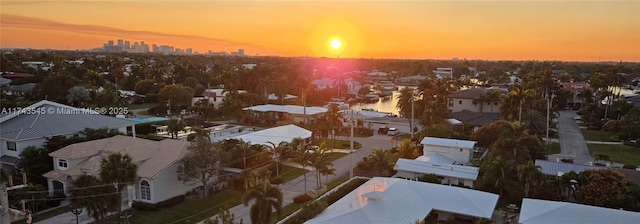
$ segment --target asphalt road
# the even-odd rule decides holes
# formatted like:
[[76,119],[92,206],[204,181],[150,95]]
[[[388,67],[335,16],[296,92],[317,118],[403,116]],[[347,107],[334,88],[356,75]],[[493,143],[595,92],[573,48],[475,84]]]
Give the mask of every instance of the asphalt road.
[[578,116],[575,111],[560,111],[560,116],[558,120],[559,141],[561,149],[561,153],[549,156],[550,160],[555,161],[556,158],[573,158],[575,164],[582,164],[587,163],[594,160],[590,154],[587,147],[586,142],[574,118]]

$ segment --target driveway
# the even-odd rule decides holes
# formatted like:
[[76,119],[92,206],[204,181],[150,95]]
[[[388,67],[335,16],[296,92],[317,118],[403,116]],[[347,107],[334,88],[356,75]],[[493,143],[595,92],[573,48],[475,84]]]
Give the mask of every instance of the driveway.
[[584,164],[588,162],[593,161],[593,157],[590,154],[587,147],[586,142],[579,128],[574,119],[577,115],[575,111],[560,111],[560,116],[558,120],[559,141],[561,149],[561,154],[550,155],[549,159],[554,161],[558,158],[573,158],[575,164]]

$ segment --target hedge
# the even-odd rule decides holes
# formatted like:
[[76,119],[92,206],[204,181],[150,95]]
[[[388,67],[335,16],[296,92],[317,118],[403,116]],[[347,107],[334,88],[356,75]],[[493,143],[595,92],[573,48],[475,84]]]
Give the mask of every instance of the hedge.
[[332,204],[369,180],[364,178],[354,178],[343,184],[340,188],[339,188],[325,195],[321,196],[316,200],[308,204],[302,206],[302,207],[299,211],[288,217],[281,223],[286,224],[296,224],[303,223],[308,220],[311,219],[321,213],[327,206]]
[[185,195],[181,195],[177,196],[155,204],[148,203],[135,201],[132,203],[132,207],[137,210],[146,211],[156,211],[176,205],[184,201],[185,199]]

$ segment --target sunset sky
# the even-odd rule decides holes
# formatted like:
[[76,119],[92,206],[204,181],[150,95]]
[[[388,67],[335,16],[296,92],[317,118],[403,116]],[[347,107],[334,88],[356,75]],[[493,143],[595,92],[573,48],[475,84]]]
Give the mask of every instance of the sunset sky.
[[[187,1],[170,0],[158,1],[109,1],[56,1],[0,0],[0,46],[4,48],[22,47],[28,48],[87,49],[99,47],[108,40],[124,39],[133,42],[144,41],[149,44],[171,45],[177,48],[191,48],[195,51],[204,52],[208,50],[228,52],[243,48],[248,55],[259,55],[378,58],[442,59],[459,58],[497,60],[501,59],[514,60],[640,61],[640,1],[472,1],[342,1],[338,0],[274,1],[227,1],[209,0]],[[342,40],[341,50],[334,50],[328,45],[333,37]]]

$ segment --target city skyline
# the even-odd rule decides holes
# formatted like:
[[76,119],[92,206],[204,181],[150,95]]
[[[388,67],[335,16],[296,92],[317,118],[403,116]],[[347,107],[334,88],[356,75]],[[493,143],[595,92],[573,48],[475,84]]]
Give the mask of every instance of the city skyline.
[[[540,1],[515,2],[455,1],[397,2],[379,1],[372,2],[354,1],[264,1],[242,2],[216,1],[163,2],[102,0],[104,1],[2,1],[0,45],[4,48],[44,48],[91,49],[102,46],[105,40],[129,39],[190,48],[203,54],[210,50],[231,52],[242,48],[254,55],[303,56],[353,58],[383,58],[438,59],[464,58],[488,60],[554,60],[577,61],[640,61],[640,1],[601,1],[595,2],[569,1],[556,2]],[[340,48],[333,49],[328,43],[336,39],[340,40]]]

